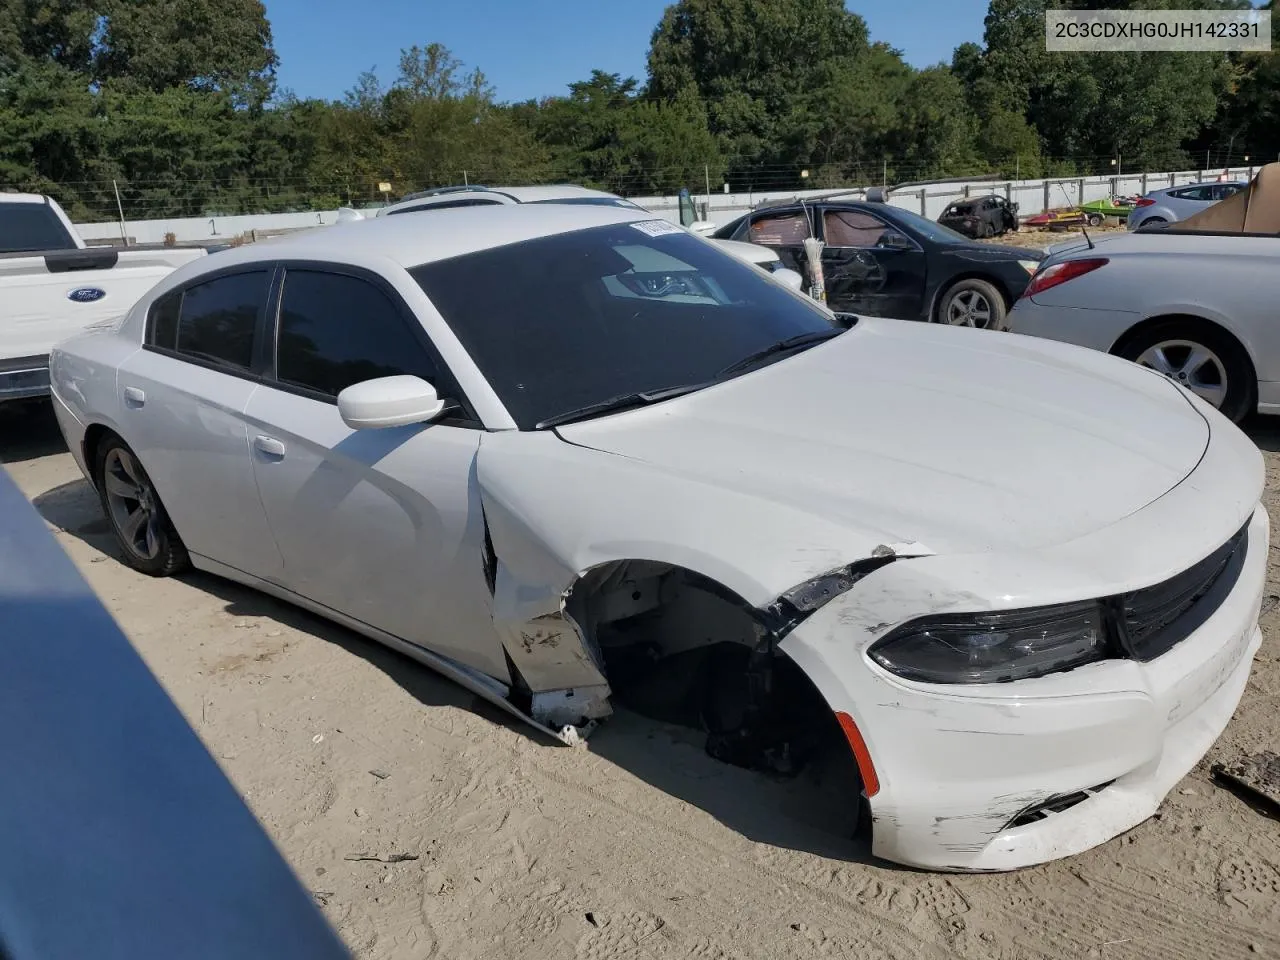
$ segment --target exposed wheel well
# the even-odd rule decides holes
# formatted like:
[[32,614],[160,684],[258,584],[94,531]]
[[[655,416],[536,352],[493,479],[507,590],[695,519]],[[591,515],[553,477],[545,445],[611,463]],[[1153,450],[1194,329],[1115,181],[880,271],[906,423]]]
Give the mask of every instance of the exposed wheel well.
[[110,429],[100,424],[90,424],[86,429],[82,444],[82,451],[85,463],[90,473],[90,481],[96,486],[98,481],[96,477],[92,476],[99,448],[104,439],[114,433]]
[[707,732],[709,754],[727,762],[781,774],[796,773],[815,752],[834,746],[853,759],[834,712],[805,672],[778,648],[768,616],[722,584],[688,568],[646,560],[620,560],[592,569],[577,580],[564,605],[602,664],[615,700],[644,715]]

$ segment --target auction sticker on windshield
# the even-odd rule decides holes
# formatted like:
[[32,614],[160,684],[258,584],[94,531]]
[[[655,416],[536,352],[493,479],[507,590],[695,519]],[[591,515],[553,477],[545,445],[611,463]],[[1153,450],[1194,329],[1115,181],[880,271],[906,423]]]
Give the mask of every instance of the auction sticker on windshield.
[[666,220],[632,222],[631,226],[648,236],[655,237],[665,235],[684,233],[682,228]]

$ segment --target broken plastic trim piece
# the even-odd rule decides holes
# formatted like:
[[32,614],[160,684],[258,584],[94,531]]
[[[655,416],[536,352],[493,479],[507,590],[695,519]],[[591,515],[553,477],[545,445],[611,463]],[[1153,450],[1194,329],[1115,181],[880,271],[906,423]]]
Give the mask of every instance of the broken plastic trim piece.
[[771,619],[770,630],[779,641],[811,614],[826,604],[847,592],[858,582],[874,571],[894,561],[898,557],[890,551],[860,560],[806,581],[786,591],[765,608],[765,613]]

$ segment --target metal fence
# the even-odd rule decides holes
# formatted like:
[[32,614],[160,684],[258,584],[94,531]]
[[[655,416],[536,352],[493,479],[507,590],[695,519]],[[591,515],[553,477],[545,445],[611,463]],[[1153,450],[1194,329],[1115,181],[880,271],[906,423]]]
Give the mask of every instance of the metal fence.
[[[1224,178],[1252,179],[1257,167],[1234,167],[1205,170],[1130,173],[1122,175],[1025,180],[985,180],[955,181],[900,188],[890,193],[889,202],[935,220],[949,203],[970,196],[997,193],[1019,204],[1020,214],[1029,215],[1110,197],[1145,193],[1168,186]],[[90,243],[162,243],[171,235],[175,242],[218,243],[255,233],[273,233],[329,225],[339,221],[337,209],[302,213],[250,215],[219,217],[82,223],[75,225],[83,238]],[[764,193],[712,193],[694,198],[709,221],[722,224],[767,202],[834,193],[834,189],[800,191],[776,191]],[[679,222],[679,197],[671,196],[631,197],[634,202],[673,222]],[[864,192],[862,188],[850,187],[855,194]]]

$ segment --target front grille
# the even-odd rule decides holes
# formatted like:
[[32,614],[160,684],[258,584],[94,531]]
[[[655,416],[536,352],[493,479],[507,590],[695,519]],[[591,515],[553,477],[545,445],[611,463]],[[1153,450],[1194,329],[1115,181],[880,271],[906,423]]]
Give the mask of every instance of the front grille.
[[[1125,594],[1116,599],[1123,643],[1137,660],[1149,661],[1165,653],[1196,629],[1213,611],[1229,591],[1239,573],[1247,546],[1247,524],[1214,553],[1187,570],[1160,584]],[[1214,591],[1220,583],[1223,589]]]

